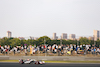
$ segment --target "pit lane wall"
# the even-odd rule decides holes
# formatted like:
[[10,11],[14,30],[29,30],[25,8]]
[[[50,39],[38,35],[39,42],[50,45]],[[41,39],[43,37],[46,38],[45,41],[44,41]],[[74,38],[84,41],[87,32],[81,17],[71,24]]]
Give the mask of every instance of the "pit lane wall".
[[0,60],[13,60],[26,59],[30,59],[43,60],[56,61],[100,61],[100,57],[89,57],[81,56],[83,57],[77,56],[0,56]]

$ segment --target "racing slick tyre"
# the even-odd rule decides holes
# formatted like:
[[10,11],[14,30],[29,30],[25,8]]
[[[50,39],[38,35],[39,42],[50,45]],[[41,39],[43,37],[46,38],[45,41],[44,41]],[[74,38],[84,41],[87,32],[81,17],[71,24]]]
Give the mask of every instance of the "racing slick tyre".
[[38,60],[37,62],[36,60],[35,64],[39,64]]

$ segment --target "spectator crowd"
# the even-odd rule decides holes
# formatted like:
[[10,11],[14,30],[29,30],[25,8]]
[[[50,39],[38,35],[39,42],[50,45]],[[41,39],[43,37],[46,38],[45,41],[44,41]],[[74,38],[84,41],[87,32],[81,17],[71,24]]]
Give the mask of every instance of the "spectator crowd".
[[11,53],[15,54],[14,55],[18,53],[22,54],[22,53],[26,55],[30,54],[31,55],[38,54],[42,54],[46,53],[47,55],[56,54],[59,56],[63,55],[67,55],[80,54],[84,55],[89,54],[94,54],[92,55],[96,54],[94,55],[100,55],[100,47],[98,47],[94,45],[89,45],[91,44],[87,45],[82,44],[84,45],[77,45],[73,44],[67,45],[59,45],[55,44],[53,45],[38,45],[40,46],[33,45],[35,46],[30,45],[28,46],[26,45],[22,46],[24,45],[19,46],[15,46],[13,47],[8,45],[2,46],[0,44],[0,54],[7,54],[7,55]]

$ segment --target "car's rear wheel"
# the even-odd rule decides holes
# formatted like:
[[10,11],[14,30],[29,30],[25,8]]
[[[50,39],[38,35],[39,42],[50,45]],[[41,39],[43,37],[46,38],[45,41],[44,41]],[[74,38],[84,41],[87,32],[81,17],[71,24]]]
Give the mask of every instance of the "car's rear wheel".
[[37,62],[36,60],[35,64],[39,64],[38,60]]

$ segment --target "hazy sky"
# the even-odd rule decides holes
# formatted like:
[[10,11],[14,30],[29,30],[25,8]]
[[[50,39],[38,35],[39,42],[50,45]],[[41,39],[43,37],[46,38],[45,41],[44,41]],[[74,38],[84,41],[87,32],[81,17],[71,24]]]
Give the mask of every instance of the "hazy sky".
[[6,36],[6,32],[11,30],[13,38],[14,37],[30,37],[28,36],[38,37],[46,35],[50,37],[52,37],[53,33],[57,33],[57,36],[59,36],[63,33],[67,33],[69,37],[69,34],[76,34],[77,38],[79,36],[92,36],[93,34],[93,30],[100,30],[100,0],[0,0],[0,37],[2,37]]

